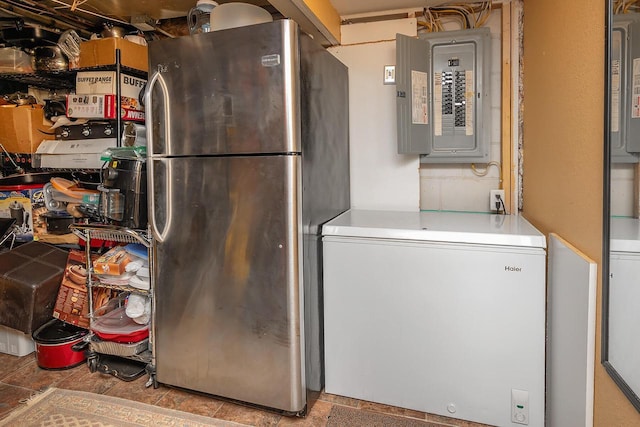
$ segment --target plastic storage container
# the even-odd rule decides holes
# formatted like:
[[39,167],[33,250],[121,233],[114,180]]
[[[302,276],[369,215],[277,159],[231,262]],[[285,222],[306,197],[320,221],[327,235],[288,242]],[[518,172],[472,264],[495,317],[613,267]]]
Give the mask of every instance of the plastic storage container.
[[223,4],[215,8],[210,15],[211,31],[215,31],[258,24],[262,23],[271,22],[273,19],[271,15],[267,10],[255,5],[245,3],[233,2]]
[[92,331],[102,340],[111,341],[119,343],[133,343],[141,341],[147,338],[149,334],[149,330],[148,325],[141,325],[136,323],[125,314],[125,307],[119,307],[97,318],[91,327]]
[[19,49],[11,47],[4,48],[0,48],[0,73],[33,73],[34,71],[32,67],[32,59],[30,55]]
[[18,356],[25,356],[35,351],[35,344],[30,335],[17,330],[0,325],[0,353],[3,353]]
[[211,31],[210,18],[211,11],[219,4],[217,2],[209,0],[198,0],[195,7],[190,10],[188,14],[188,22],[189,30],[191,35],[196,34],[203,33]]

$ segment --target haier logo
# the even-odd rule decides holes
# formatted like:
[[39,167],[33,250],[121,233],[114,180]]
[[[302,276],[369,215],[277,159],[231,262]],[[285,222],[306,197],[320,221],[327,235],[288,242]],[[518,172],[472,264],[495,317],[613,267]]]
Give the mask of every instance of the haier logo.
[[520,267],[509,266],[505,266],[504,270],[508,272],[521,272],[522,270],[522,268]]

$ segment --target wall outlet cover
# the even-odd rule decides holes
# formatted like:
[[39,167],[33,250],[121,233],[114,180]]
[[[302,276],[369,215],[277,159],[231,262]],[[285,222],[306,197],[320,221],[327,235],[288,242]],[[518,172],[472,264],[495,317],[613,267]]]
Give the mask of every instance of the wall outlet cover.
[[[502,210],[506,210],[505,199],[505,190],[490,190],[489,210],[492,212],[497,212]],[[499,202],[502,201],[502,203]]]

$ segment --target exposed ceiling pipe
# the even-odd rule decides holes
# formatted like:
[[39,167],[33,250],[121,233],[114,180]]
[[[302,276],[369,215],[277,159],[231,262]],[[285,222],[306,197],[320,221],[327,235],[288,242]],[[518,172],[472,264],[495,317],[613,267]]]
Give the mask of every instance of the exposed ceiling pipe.
[[13,25],[19,32],[24,26],[24,21],[22,17],[17,17],[13,18],[7,17],[2,17],[4,18],[0,18],[0,23],[9,22],[9,23],[13,23]]
[[[123,24],[128,26],[131,25],[130,22],[122,20],[122,18],[109,17],[104,15],[87,10],[82,8],[76,7],[75,11],[83,13],[116,23]],[[50,0],[54,3],[58,4],[63,5],[71,9],[72,5],[60,0]]]
[[175,38],[176,36],[163,30],[160,28],[156,27],[154,31],[162,34],[170,38]]
[[[127,27],[137,27],[130,22],[119,16],[108,16],[103,13],[98,12],[81,7],[84,2],[78,2],[71,0],[49,0],[49,6],[39,2],[35,2],[31,0],[0,0],[0,11],[9,16],[21,17],[25,18],[25,26],[44,29],[51,32],[58,33],[68,29],[73,29],[84,39],[89,39],[94,31],[98,31],[100,24],[106,22]],[[167,37],[174,38],[177,36],[161,28],[156,27],[153,31]]]
[[[81,30],[87,26],[84,22],[80,24],[72,20],[70,22],[59,17],[56,19],[49,17],[41,13],[35,13],[27,7],[22,7],[12,2],[0,1],[0,10],[9,15],[26,18],[25,25],[30,27],[39,28],[55,33],[60,33],[66,29],[72,29]],[[90,32],[85,31],[87,39],[90,35]]]
[[50,19],[53,23],[58,22],[64,22],[68,25],[72,25],[85,27],[90,26],[94,23],[78,15],[72,14],[62,14],[60,17],[60,13],[56,10],[43,4],[25,0],[5,0],[4,2],[29,13],[37,19],[37,17],[46,18]]

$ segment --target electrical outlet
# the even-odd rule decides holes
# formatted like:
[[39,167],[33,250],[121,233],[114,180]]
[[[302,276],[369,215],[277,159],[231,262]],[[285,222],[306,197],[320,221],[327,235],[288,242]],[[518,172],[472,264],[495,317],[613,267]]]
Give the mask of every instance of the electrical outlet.
[[[505,210],[506,206],[502,204],[505,200],[505,190],[490,190],[490,197],[489,208],[491,212],[496,212],[501,210]],[[499,201],[502,200],[502,203]],[[495,204],[498,203],[498,205]]]

